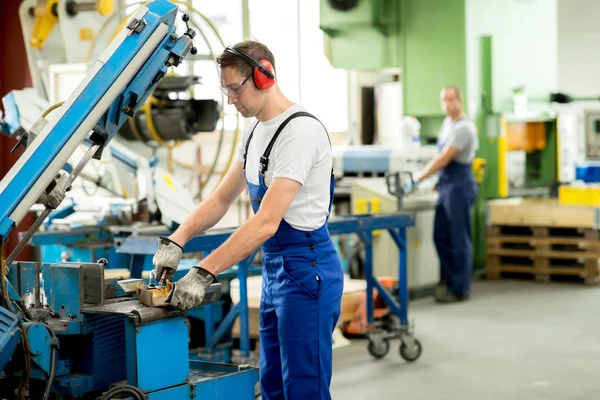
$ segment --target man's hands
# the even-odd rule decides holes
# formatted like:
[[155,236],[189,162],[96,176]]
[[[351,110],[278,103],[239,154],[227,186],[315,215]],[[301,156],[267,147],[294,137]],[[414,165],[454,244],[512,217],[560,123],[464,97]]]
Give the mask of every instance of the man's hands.
[[419,183],[419,179],[417,178],[416,178],[412,180],[412,181],[404,183],[403,188],[403,190],[405,195],[411,192],[416,189]]
[[177,282],[173,283],[173,287],[167,297],[166,302],[180,310],[184,310],[197,307],[202,303],[207,289],[215,280],[215,276],[208,271],[200,267],[192,267],[184,277]]
[[173,241],[165,237],[159,237],[159,248],[157,252],[153,257],[154,273],[155,280],[158,281],[162,278],[163,269],[167,268],[167,274],[165,278],[171,281],[180,262],[183,251],[182,247]]

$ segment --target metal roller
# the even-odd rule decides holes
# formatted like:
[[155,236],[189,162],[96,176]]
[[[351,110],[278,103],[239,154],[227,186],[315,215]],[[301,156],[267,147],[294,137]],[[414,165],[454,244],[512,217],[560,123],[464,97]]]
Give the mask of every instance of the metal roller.
[[131,313],[134,317],[137,324],[147,323],[154,321],[161,320],[177,316],[183,315],[183,311],[171,310],[171,309],[155,307],[146,307],[144,308],[136,309],[131,311]]

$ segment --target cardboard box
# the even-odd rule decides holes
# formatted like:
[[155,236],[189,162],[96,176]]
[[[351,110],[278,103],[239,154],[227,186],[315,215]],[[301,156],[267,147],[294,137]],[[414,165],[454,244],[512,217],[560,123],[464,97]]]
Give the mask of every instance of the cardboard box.
[[[357,309],[364,300],[366,291],[366,282],[363,280],[345,280],[344,285],[344,292],[342,296],[340,318],[340,322],[349,322],[354,316]],[[258,283],[258,279],[250,280],[248,285],[249,291],[249,326],[250,338],[259,338],[259,307],[260,291],[256,292],[256,289],[262,287]],[[240,318],[238,317],[234,322],[232,329],[232,335],[237,339],[240,335]],[[237,304],[239,292],[231,296]],[[237,290],[239,285],[235,284],[231,286]]]

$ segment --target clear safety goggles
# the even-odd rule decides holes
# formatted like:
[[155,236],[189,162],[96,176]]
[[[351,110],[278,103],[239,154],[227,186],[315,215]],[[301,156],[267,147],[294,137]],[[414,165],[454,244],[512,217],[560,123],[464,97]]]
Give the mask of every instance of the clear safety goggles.
[[222,87],[220,88],[223,94],[230,97],[240,97],[243,93],[246,87],[246,82],[251,78],[252,74],[249,74],[241,83],[237,84],[232,84],[226,87]]

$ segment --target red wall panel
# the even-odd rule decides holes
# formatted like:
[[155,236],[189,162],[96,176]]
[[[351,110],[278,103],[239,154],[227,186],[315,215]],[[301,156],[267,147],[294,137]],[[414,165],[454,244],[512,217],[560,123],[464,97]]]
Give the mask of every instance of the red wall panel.
[[[0,16],[0,98],[12,90],[17,90],[32,86],[18,12],[20,0],[2,0]],[[10,152],[16,141],[0,133],[0,179],[5,175],[23,152],[21,147],[14,155]],[[18,242],[17,232],[26,231],[33,222],[34,216],[30,213],[10,236],[5,246],[5,258],[9,254]],[[25,261],[31,260],[32,254],[30,248],[25,248],[17,259]]]

